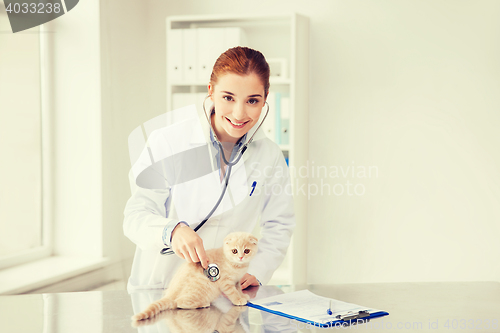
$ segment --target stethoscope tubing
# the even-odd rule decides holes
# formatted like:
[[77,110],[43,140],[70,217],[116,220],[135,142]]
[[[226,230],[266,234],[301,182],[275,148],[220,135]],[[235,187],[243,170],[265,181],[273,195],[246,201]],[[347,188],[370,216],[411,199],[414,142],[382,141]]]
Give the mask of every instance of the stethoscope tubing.
[[[212,209],[204,219],[193,230],[196,232],[205,224],[215,211],[218,207],[223,198],[226,191],[228,185],[232,167],[239,162],[244,153],[247,149],[257,131],[261,126],[268,114],[269,110],[269,105],[266,101],[267,109],[265,116],[262,121],[248,141],[240,148],[238,150],[239,155],[235,157],[233,161],[227,161],[221,143],[218,139],[206,112],[205,107],[205,103],[207,98],[212,95],[207,95],[203,102],[203,110],[210,127],[212,129],[216,142],[218,146],[219,153],[221,154],[225,164],[228,166],[224,179],[224,185],[221,194],[218,199],[216,203]],[[170,248],[165,246],[160,252],[161,255],[171,255],[176,253]]]
[[[194,228],[195,233],[196,232],[205,224],[215,211],[218,207],[220,203],[222,200],[227,188],[232,167],[232,165],[228,165],[224,179],[224,184],[221,195],[220,195],[218,200],[212,209],[199,225]],[[160,254],[164,255],[168,255],[175,254],[175,252],[171,249],[168,247],[164,247],[160,252]],[[240,157],[241,157],[243,153],[241,153]]]

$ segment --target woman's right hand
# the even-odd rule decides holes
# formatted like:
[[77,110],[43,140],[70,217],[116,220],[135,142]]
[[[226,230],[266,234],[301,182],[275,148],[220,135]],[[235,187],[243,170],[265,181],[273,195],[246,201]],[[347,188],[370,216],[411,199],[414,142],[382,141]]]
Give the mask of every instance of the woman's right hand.
[[171,243],[172,249],[180,258],[185,259],[188,263],[200,262],[203,268],[206,269],[208,268],[208,259],[205,252],[203,245],[203,241],[193,229],[183,223],[179,223],[172,232],[172,239]]

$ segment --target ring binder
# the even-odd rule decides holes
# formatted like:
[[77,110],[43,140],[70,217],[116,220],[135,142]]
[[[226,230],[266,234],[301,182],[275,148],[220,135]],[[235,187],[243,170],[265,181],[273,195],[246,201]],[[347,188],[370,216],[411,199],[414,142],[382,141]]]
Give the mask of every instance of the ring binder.
[[368,317],[370,316],[370,313],[367,311],[369,310],[361,310],[358,312],[354,312],[350,311],[345,314],[340,314],[336,316],[336,318],[344,321],[348,321]]

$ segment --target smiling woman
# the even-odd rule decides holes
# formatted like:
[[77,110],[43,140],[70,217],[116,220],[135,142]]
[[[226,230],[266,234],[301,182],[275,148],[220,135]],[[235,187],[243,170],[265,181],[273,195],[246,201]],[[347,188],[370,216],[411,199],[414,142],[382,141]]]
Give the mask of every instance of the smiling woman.
[[269,91],[269,83],[270,69],[263,55],[259,51],[244,47],[235,47],[224,52],[215,63],[208,87],[210,97],[214,104],[215,113],[212,113],[212,120],[216,134],[220,141],[234,144],[255,125],[258,121]]
[[[128,286],[128,290],[160,288],[165,288],[182,261],[202,266],[206,269],[209,263],[205,250],[221,246],[225,236],[232,232],[251,232],[257,224],[261,226],[261,247],[238,285],[243,289],[253,285],[266,284],[284,259],[295,223],[292,191],[278,191],[291,187],[289,172],[263,174],[262,169],[287,170],[286,162],[279,146],[267,137],[260,128],[260,116],[264,109],[267,115],[266,101],[269,91],[269,66],[261,52],[245,47],[235,47],[224,52],[215,63],[208,88],[209,97],[213,105],[207,108],[186,107],[175,111],[185,114],[182,121],[173,123],[159,130],[148,138],[152,151],[173,152],[171,157],[163,155],[163,160],[153,159],[165,170],[161,186],[136,189],[125,209],[124,232],[138,246]],[[174,183],[176,176],[205,165],[209,166],[205,172],[197,172],[187,181]],[[201,144],[203,154],[189,154],[193,149],[193,143]],[[162,246],[170,248],[177,255],[164,257],[159,254],[174,254],[168,249],[161,250]]]

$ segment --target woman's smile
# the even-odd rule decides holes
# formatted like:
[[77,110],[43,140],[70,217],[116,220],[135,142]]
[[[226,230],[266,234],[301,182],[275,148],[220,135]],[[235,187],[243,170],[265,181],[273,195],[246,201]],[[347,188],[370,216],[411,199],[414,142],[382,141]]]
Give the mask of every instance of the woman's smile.
[[240,129],[244,127],[249,121],[241,122],[237,122],[233,121],[227,117],[225,117],[231,124],[234,127]]

